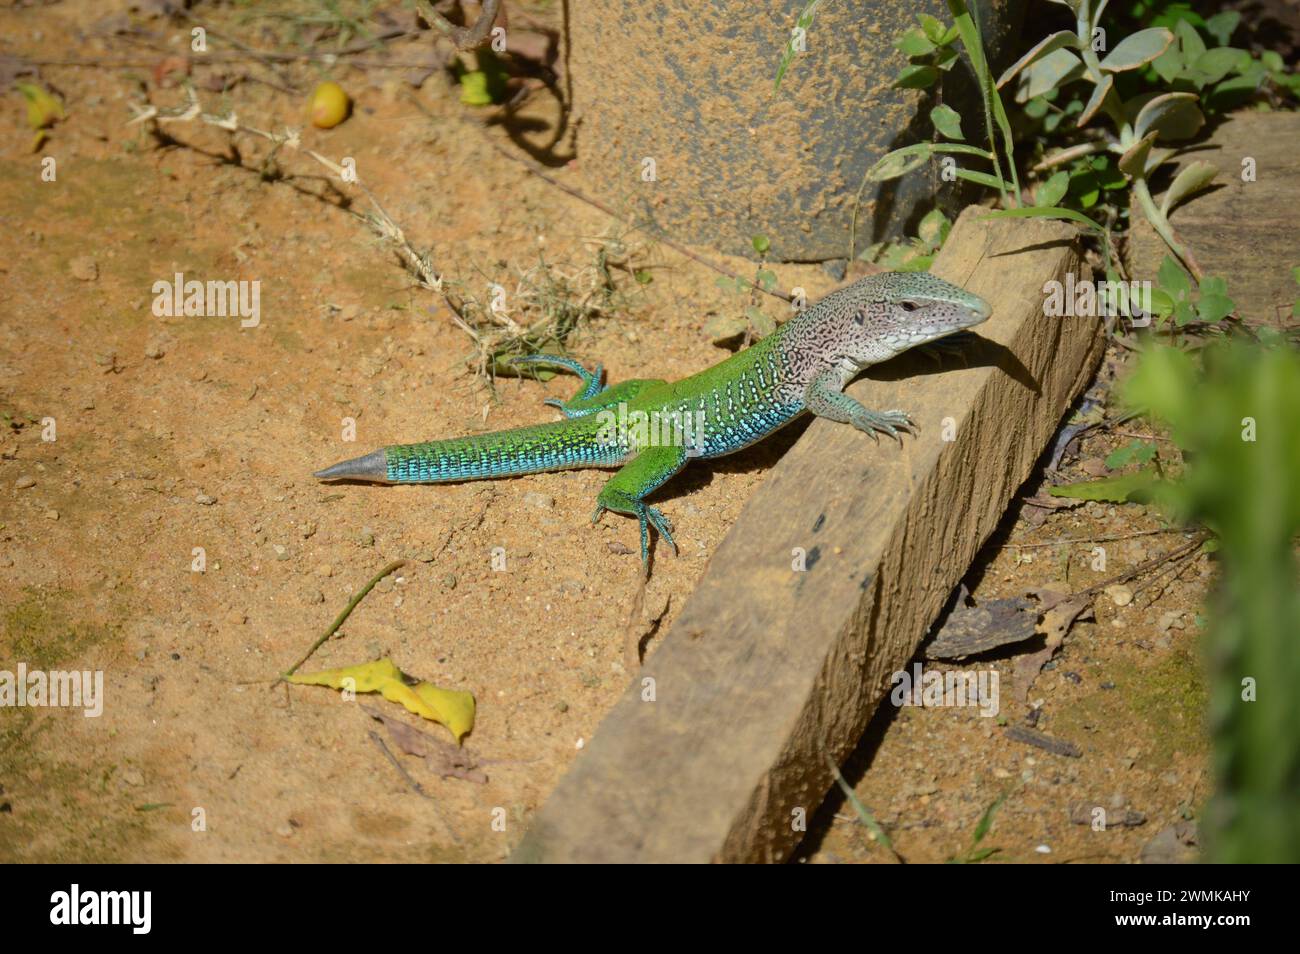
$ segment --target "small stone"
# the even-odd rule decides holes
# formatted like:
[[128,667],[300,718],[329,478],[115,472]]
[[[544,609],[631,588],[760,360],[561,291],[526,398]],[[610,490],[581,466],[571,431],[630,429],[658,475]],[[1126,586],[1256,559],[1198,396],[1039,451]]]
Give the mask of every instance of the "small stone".
[[457,584],[457,579],[454,574],[448,573],[442,579],[442,584],[448,589],[454,589]]
[[1130,588],[1121,584],[1117,584],[1105,588],[1104,592],[1109,596],[1114,604],[1118,607],[1128,606],[1132,601],[1134,594]]
[[414,559],[420,562],[427,563],[432,563],[436,557],[432,550],[420,550],[414,555]]
[[144,352],[144,356],[149,359],[158,360],[162,358],[167,353],[164,344],[159,340],[155,339],[148,343]]
[[311,537],[316,533],[318,528],[316,523],[310,521],[303,524],[300,531],[303,538],[307,539]]
[[15,488],[20,490],[32,487],[36,484],[35,478],[29,475],[22,475],[15,482]]
[[195,502],[203,506],[211,506],[215,504],[216,500],[214,497],[204,493],[198,493],[195,498]]
[[276,556],[277,561],[286,561],[291,558],[285,546],[276,544],[272,546]]
[[135,787],[144,785],[144,777],[140,771],[133,769],[128,769],[122,773],[122,779],[125,784]]
[[44,512],[44,516],[48,519],[57,521],[59,518],[59,511],[51,509]]
[[333,577],[333,569],[331,565],[327,564],[321,564],[316,567],[315,571],[316,575],[325,578]]
[[70,271],[73,277],[82,281],[95,281],[98,277],[98,268],[96,260],[91,256],[79,256],[70,262]]
[[324,603],[325,599],[323,592],[319,590],[315,590],[309,597],[309,602],[312,604],[320,604]]
[[530,491],[524,494],[523,503],[526,506],[539,509],[552,509],[555,503],[554,498],[548,495],[534,491]]
[[225,618],[227,622],[236,625],[242,625],[246,622],[247,616],[241,611],[233,609],[227,613]]
[[359,544],[364,547],[373,547],[375,544],[375,535],[367,528],[363,528],[358,537]]
[[1170,611],[1163,614],[1156,625],[1159,632],[1166,632],[1180,622],[1182,615],[1181,611]]

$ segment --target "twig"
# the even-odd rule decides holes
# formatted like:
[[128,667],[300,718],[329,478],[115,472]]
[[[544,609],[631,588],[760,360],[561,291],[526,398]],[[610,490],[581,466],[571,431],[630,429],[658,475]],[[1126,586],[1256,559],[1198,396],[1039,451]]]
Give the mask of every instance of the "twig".
[[473,25],[467,28],[455,26],[438,13],[427,0],[415,0],[416,10],[430,25],[452,40],[458,50],[469,50],[481,44],[488,35],[489,31],[497,16],[500,0],[483,0],[479,18]]
[[1129,533],[1094,537],[1066,538],[1058,538],[1051,541],[1036,543],[1025,543],[1009,542],[1001,544],[999,549],[1016,548],[1022,549],[1051,547],[1079,543],[1091,543],[1110,542],[1149,535],[1186,532],[1185,528],[1161,528],[1161,529],[1138,531]]
[[379,581],[405,564],[406,560],[397,560],[386,566],[367,583],[361,590],[357,592],[323,635],[318,638],[301,658],[278,678],[273,685],[277,684],[296,672],[314,653],[321,646],[337,631],[359,603]]
[[1209,538],[1210,534],[1203,532],[1187,543],[1151,560],[1145,562],[1129,570],[1102,581],[1089,588],[1067,595],[1062,602],[1086,598],[1102,591],[1112,585],[1124,582],[1131,578],[1165,563],[1171,560],[1175,560],[1198,548]]
[[[439,294],[452,313],[454,323],[478,344],[482,344],[480,337],[465,318],[466,302],[446,289],[427,253],[420,253],[413,247],[400,228],[357,174],[311,149],[302,146],[299,130],[287,128],[281,133],[270,132],[241,124],[234,112],[218,115],[204,112],[196,94],[192,87],[186,89],[187,101],[183,107],[161,108],[151,103],[144,106],[132,102],[131,107],[136,114],[128,125],[150,121],[159,124],[200,121],[232,133],[244,133],[268,140],[277,148],[284,147],[299,150],[326,168],[342,182],[355,184],[371,202],[375,213],[363,217],[379,237],[392,243],[403,262],[416,278],[421,287]],[[485,308],[486,313],[495,321],[515,333],[522,330],[510,319]]]
[[368,730],[368,734],[371,739],[412,789],[420,796],[426,798],[431,798],[414,778],[408,773],[388,747],[381,737],[373,730]]

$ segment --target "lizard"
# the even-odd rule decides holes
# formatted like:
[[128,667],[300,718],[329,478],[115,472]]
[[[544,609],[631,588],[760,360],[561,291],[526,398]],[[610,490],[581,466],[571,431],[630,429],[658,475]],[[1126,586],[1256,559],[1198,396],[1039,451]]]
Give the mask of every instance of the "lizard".
[[589,371],[570,357],[536,354],[513,359],[518,364],[548,364],[568,369],[583,381],[579,392],[568,400],[546,399],[564,415],[561,420],[469,436],[385,447],[315,472],[316,479],[391,483],[445,483],[581,468],[619,468],[598,493],[592,524],[610,510],[639,520],[642,563],[648,568],[650,527],[677,553],[670,521],[645,499],[680,472],[692,458],[708,459],[735,453],[765,438],[806,413],[851,425],[879,441],[878,433],[903,441],[900,432],[914,433],[914,424],[903,410],[871,411],[842,390],[859,371],[913,348],[975,326],[990,317],[991,307],[977,296],[925,272],[885,272],[861,278],[805,308],[771,334],[705,370],[680,380],[634,379],[603,387],[602,367]]

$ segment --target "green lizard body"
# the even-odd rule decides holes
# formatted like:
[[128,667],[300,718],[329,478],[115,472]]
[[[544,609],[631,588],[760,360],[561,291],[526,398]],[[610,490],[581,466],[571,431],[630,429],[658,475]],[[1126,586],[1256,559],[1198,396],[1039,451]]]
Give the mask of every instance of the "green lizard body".
[[570,359],[536,355],[518,361],[557,364],[581,376],[584,387],[570,401],[547,400],[565,414],[564,420],[472,436],[386,447],[315,473],[319,479],[347,479],[386,483],[434,483],[493,478],[565,469],[620,467],[599,493],[593,523],[608,509],[639,518],[642,560],[648,562],[649,526],[675,548],[668,519],[644,500],[695,458],[713,458],[736,452],[768,436],[806,412],[850,424],[876,437],[877,431],[896,438],[912,424],[902,411],[872,412],[842,391],[856,373],[906,350],[978,324],[989,317],[990,308],[982,299],[926,273],[885,273],[864,278],[823,298],[758,343],[699,373],[674,382],[637,379],[602,388],[600,368],[590,373]]

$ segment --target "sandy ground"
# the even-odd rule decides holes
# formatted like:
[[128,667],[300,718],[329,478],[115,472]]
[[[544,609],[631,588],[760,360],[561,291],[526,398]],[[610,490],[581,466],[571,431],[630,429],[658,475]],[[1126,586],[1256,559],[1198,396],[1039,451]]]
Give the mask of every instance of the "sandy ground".
[[[579,472],[440,487],[320,486],[310,471],[377,446],[551,420],[542,399],[571,394],[575,380],[501,381],[494,395],[472,371],[473,343],[324,183],[319,165],[286,150],[277,159],[284,178],[263,177],[268,144],[193,123],[169,126],[170,144],[127,122],[142,82],[159,105],[183,101],[142,68],[41,67],[41,78],[64,96],[69,115],[35,153],[20,96],[7,93],[0,116],[0,411],[0,666],[103,671],[104,714],[35,707],[0,709],[0,858],[9,861],[500,861],[630,678],[623,641],[640,576],[635,523],[609,515],[594,527],[587,520],[605,473]],[[1077,743],[1084,755],[1072,760],[1013,742],[972,709],[885,709],[845,772],[909,861],[941,861],[965,852],[983,809],[1005,794],[988,845],[995,861],[1132,861],[1157,831],[1193,813],[1207,797],[1195,617],[1210,572],[1203,563],[1121,608],[1103,597],[1034,686],[1042,729]],[[618,271],[619,311],[582,325],[568,346],[612,379],[682,376],[726,357],[704,329],[748,302],[715,286],[714,275],[534,177],[490,147],[505,132],[479,124],[439,73],[415,89],[398,69],[332,69],[357,102],[352,117],[333,131],[306,130],[302,144],[330,157],[347,157],[417,247],[432,247],[439,267],[481,295],[496,281],[512,296],[542,258],[569,276],[590,275],[602,246],[655,276],[645,285]],[[485,766],[487,784],[435,777],[415,758],[397,755],[426,798],[395,770],[370,736],[379,726],[327,688],[271,686],[377,569],[397,558],[408,564],[374,590],[306,668],[340,666],[388,655],[411,675],[476,694],[479,719],[465,745]],[[1150,535],[1110,543],[1107,575],[1090,570],[1091,544],[1020,549],[1002,545],[1123,534],[1161,526],[1154,513],[1090,504],[1031,526],[1015,510],[968,578],[977,601],[1039,586],[1076,590],[1175,546],[1182,537]],[[680,558],[659,553],[645,601],[664,631],[783,442],[777,441],[676,480],[662,505],[679,529]],[[75,57],[159,61],[189,33],[186,24],[131,15],[144,32],[129,43],[95,24],[128,11],[125,3],[85,16],[76,4],[0,10],[0,52],[37,60]],[[260,282],[261,323],[244,329],[236,317],[155,317],[153,285],[180,272],[188,278]],[[810,862],[888,861],[837,794],[817,816],[799,857]],[[301,123],[303,100],[318,71],[293,65],[294,94],[249,79],[225,95],[244,123],[266,129]],[[1144,813],[1145,824],[1096,832],[1069,819],[1077,802]],[[778,266],[781,285],[827,291],[835,282],[815,266]],[[583,189],[580,137],[577,159],[554,174]],[[249,30],[225,8],[212,20],[235,36]],[[1103,434],[1082,451],[1093,459],[1124,439]],[[1010,679],[1014,656],[979,661]],[[56,160],[56,181],[42,181],[43,157]],[[554,119],[539,96],[538,128]]]

